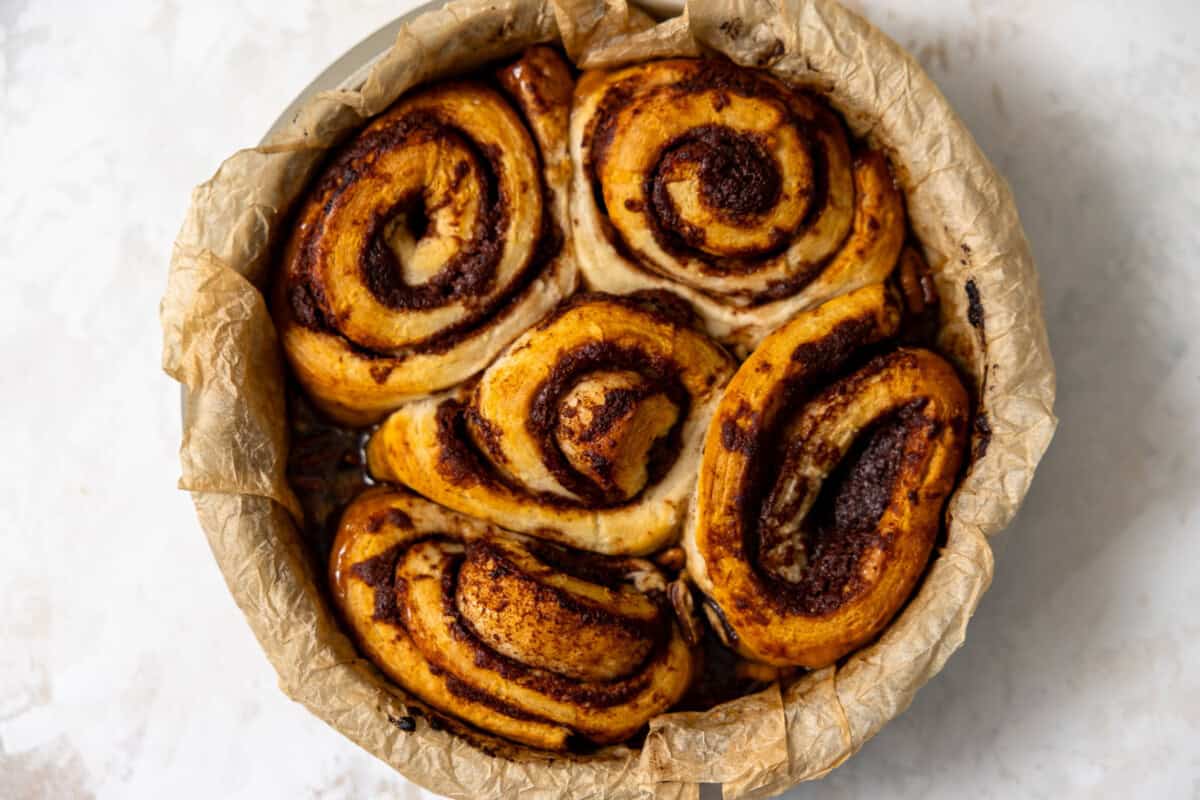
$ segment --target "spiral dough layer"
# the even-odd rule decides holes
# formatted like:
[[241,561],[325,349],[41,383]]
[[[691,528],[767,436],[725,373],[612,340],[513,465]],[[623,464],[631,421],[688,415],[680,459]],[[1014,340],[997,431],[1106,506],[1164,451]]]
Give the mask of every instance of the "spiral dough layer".
[[443,505],[503,527],[606,554],[646,554],[672,541],[678,534],[695,475],[704,433],[722,387],[734,370],[734,363],[720,346],[648,299],[581,295],[513,343],[482,375],[476,385],[404,405],[390,416],[368,442],[368,463],[374,477],[402,483]]
[[549,48],[534,48],[497,75],[503,92],[476,81],[447,82],[407,95],[369,125],[332,158],[303,202],[276,283],[272,308],[287,356],[300,382],[325,412],[345,424],[362,424],[375,421],[406,399],[455,385],[483,368],[498,352],[575,288],[576,274],[566,225],[566,129],[572,79],[564,60]]
[[910,594],[923,571],[939,531],[943,506],[956,480],[967,438],[969,399],[952,366],[931,351],[905,347],[894,349],[839,378],[862,350],[895,334],[900,321],[900,307],[888,288],[878,283],[855,291],[802,314],[765,339],[733,377],[708,430],[694,514],[685,537],[689,572],[715,605],[715,620],[744,656],[777,665],[825,666],[869,641],[888,623]]
[[679,701],[692,679],[696,663],[667,606],[665,576],[650,562],[633,558],[615,559],[570,551],[555,545],[508,534],[397,490],[373,489],[357,498],[342,516],[330,566],[334,597],[361,648],[387,675],[431,705],[477,727],[535,747],[561,751],[577,736],[600,745],[628,739],[652,717]]
[[677,293],[695,305],[711,335],[747,350],[799,311],[856,288],[884,280],[896,264],[907,230],[903,202],[882,153],[866,150],[853,152],[842,122],[820,100],[765,73],[716,60],[674,60],[648,63],[612,72],[586,72],[578,82],[569,130],[574,171],[571,207],[579,266],[590,288],[617,293],[659,288]]

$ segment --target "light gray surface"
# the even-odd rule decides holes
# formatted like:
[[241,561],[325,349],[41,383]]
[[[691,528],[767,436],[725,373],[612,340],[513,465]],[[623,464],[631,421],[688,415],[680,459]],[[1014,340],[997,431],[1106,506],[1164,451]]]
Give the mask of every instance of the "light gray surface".
[[[234,148],[255,142],[285,102],[348,47],[404,10],[404,3],[310,0],[295,3],[17,2],[0,2],[0,320],[0,443],[0,757],[0,797],[419,797],[416,790],[283,697],[208,554],[186,497],[175,491],[179,395],[160,371],[156,310],[173,236],[192,187]],[[1013,185],[1043,277],[1051,339],[1060,370],[1060,431],[1017,524],[997,539],[997,576],[963,648],[909,710],[832,777],[790,792],[789,798],[1200,797],[1200,580],[1198,413],[1200,409],[1200,154],[1200,5],[1186,0],[1135,5],[1076,2],[934,3],[873,0],[857,5],[922,59]]]

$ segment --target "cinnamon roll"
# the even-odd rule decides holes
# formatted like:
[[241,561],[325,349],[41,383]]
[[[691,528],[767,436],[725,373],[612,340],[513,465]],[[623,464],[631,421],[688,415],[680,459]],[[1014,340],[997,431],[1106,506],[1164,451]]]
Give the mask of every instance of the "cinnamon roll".
[[400,483],[445,506],[501,526],[590,551],[612,554],[646,554],[675,539],[693,486],[706,425],[736,364],[719,345],[650,299],[595,295],[578,297],[515,341],[481,376],[476,384],[406,404],[393,413],[370,439],[367,450],[369,469],[376,478]]
[[570,169],[566,153],[566,133],[572,78],[566,63],[553,50],[539,46],[497,74],[501,90],[474,79],[442,83],[406,95],[335,153],[300,206],[276,282],[272,307],[284,349],[298,379],[322,410],[347,425],[374,422],[406,399],[455,385],[483,368],[503,347],[575,289],[576,275],[566,225],[566,189]]
[[927,349],[904,347],[888,350],[855,367],[863,352],[896,334],[902,316],[899,304],[889,288],[877,283],[839,297],[797,317],[766,338],[739,369],[726,390],[709,427],[699,474],[695,511],[685,536],[689,573],[711,602],[712,619],[744,656],[775,665],[825,666],[869,641],[888,623],[910,594],[923,571],[939,531],[944,503],[954,485],[968,439],[968,396],[951,364]]
[[343,513],[329,569],[335,601],[363,651],[392,679],[434,707],[487,731],[538,748],[562,750],[577,736],[597,744],[623,741],[681,697],[694,676],[694,657],[670,615],[665,577],[651,562],[634,558],[615,559],[569,551],[549,543],[511,535],[400,491],[377,488],[360,495]]
[[587,72],[578,80],[569,128],[574,171],[571,202],[577,256],[584,279],[591,288],[618,293],[654,289],[674,291],[694,305],[712,335],[747,350],[787,319],[836,295],[886,279],[895,265],[905,238],[906,223],[903,200],[882,153],[852,146],[843,123],[823,101],[764,72],[720,61],[691,59],[653,62],[610,72]]

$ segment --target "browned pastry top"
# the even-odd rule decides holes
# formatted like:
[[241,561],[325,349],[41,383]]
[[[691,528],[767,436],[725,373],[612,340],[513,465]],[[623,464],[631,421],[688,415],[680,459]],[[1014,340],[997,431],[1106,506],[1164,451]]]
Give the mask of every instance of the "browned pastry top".
[[[346,500],[329,563],[334,597],[361,650],[387,675],[426,703],[481,730],[541,749],[627,741],[655,715],[673,708],[703,708],[742,690],[830,663],[871,641],[903,606],[925,570],[964,456],[970,401],[952,366],[927,347],[939,302],[928,267],[908,234],[903,198],[883,154],[854,139],[824,99],[766,73],[714,59],[675,59],[574,76],[557,51],[538,46],[495,72],[432,84],[409,93],[336,152],[312,183],[284,252],[271,305],[293,373],[325,421],[307,418],[292,467],[308,506],[324,516]],[[334,443],[346,463],[326,470],[321,453]]]

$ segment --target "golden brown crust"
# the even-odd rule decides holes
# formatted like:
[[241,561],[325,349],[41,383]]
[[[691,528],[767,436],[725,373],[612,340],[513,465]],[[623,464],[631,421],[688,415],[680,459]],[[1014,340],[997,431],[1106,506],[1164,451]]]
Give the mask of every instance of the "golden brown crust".
[[506,528],[592,551],[613,554],[646,554],[671,542],[678,534],[694,478],[703,435],[722,386],[733,372],[734,362],[715,342],[677,321],[626,298],[595,296],[577,300],[517,340],[486,370],[473,390],[462,389],[405,405],[392,414],[369,441],[367,462],[374,477],[399,482],[444,505]]
[[576,275],[566,216],[567,165],[565,142],[570,72],[560,56],[548,48],[534,48],[498,75],[509,96],[476,81],[450,81],[408,94],[338,151],[315,182],[298,212],[275,285],[272,309],[289,362],[308,393],[331,417],[352,425],[375,421],[404,400],[455,385],[484,367],[498,351],[574,289]]
[[[371,490],[353,502],[342,519],[330,567],[334,596],[362,648],[389,676],[432,705],[484,730],[536,747],[561,751],[574,736],[600,744],[622,741],[682,698],[698,669],[694,652],[708,623],[739,656],[739,680],[777,680],[799,666],[825,667],[880,632],[910,594],[926,563],[963,455],[968,399],[951,366],[929,351],[899,347],[864,364],[861,352],[897,335],[903,317],[924,318],[937,301],[923,259],[906,242],[904,203],[881,153],[853,149],[842,123],[820,100],[762,72],[702,59],[663,61],[581,77],[572,104],[570,71],[555,50],[534,48],[496,74],[498,84],[455,80],[407,95],[334,158],[300,211],[272,303],[294,372],[319,406],[337,420],[357,425],[390,414],[369,440],[366,457],[373,477],[403,484],[440,505],[394,490]],[[552,543],[615,556],[647,555],[675,542],[686,517],[686,572],[668,578],[651,562],[587,555]],[[575,289],[574,251],[591,286],[623,293],[569,296]],[[709,334],[751,355],[741,367]],[[894,270],[903,301],[884,283]]]
[[843,124],[822,100],[794,88],[767,73],[716,60],[682,59],[648,63],[610,72],[587,72],[577,84],[570,134],[574,173],[571,201],[576,247],[584,279],[592,288],[620,293],[648,289],[673,290],[693,303],[712,336],[748,349],[795,313],[834,296],[883,279],[892,271],[903,243],[906,223],[902,199],[882,154],[868,150],[853,154]]
[[[699,477],[695,513],[685,537],[690,574],[718,607],[735,646],[748,657],[776,665],[825,666],[868,641],[883,628],[907,598],[924,569],[940,526],[942,507],[954,485],[966,444],[969,409],[967,394],[951,365],[929,350],[902,347],[875,358],[845,377],[837,377],[861,350],[896,333],[900,318],[899,302],[884,285],[874,285],[835,299],[798,317],[765,339],[734,376],[709,427]],[[845,461],[854,462],[841,478],[839,493],[819,512],[816,507],[829,475]]]
[[[534,747],[561,751],[575,735],[603,745],[629,738],[653,716],[677,702],[693,679],[694,657],[675,624],[666,599],[666,579],[651,563],[638,559],[611,559],[570,551],[508,534],[395,489],[371,489],[353,502],[341,520],[329,569],[334,598],[361,648],[391,678],[433,706],[485,730]],[[598,648],[605,648],[608,658],[584,659]]]

